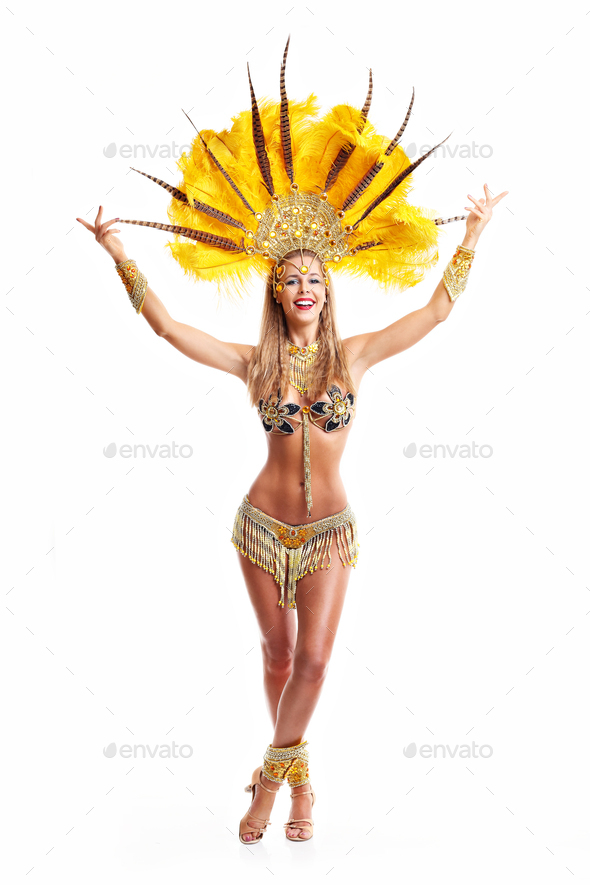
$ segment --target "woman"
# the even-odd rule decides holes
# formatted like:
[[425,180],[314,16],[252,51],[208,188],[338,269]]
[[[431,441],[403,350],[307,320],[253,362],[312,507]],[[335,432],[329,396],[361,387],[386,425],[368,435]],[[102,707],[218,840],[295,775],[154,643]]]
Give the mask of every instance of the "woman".
[[[494,198],[486,184],[484,199],[472,198],[463,244],[458,247],[428,303],[379,331],[340,339],[327,263],[337,263],[391,286],[413,286],[438,257],[434,250],[438,220],[405,203],[403,182],[432,151],[410,164],[398,143],[409,119],[413,98],[401,129],[389,144],[367,123],[373,80],[362,111],[342,104],[318,121],[313,97],[289,106],[284,85],[286,46],[281,73],[281,103],[258,108],[251,82],[252,110],[237,116],[230,132],[197,134],[191,154],[180,159],[184,182],[179,189],[153,178],[173,195],[169,216],[178,224],[124,221],[168,230],[190,241],[169,244],[176,260],[198,278],[241,281],[252,264],[268,273],[259,345],[227,343],[173,319],[114,235],[118,218],[103,222],[101,205],[93,226],[78,218],[114,260],[135,310],[143,315],[154,331],[191,359],[241,378],[258,410],[268,440],[268,460],[238,508],[232,537],[260,630],[266,699],[275,733],[247,788],[253,799],[239,826],[239,839],[246,844],[260,841],[267,827],[276,793],[285,779],[291,785],[291,816],[284,829],[290,841],[305,841],[313,835],[312,807],[316,797],[310,785],[306,731],[323,687],[350,575],[358,554],[357,526],[338,469],[354,415],[358,388],[366,370],[415,344],[449,315],[456,298],[465,287],[476,244],[502,194]],[[252,172],[258,165],[260,181]]]
[[[296,583],[297,624],[288,607],[278,607],[275,578],[242,555],[238,555],[246,585],[258,621],[263,657],[265,695],[274,728],[272,748],[292,748],[302,743],[324,683],[349,580],[351,569],[334,567],[304,576]],[[441,279],[428,303],[381,330],[344,339],[339,353],[345,355],[355,394],[366,370],[415,344],[448,317],[454,305]],[[294,434],[285,434],[267,432],[268,460],[247,494],[252,506],[288,525],[300,526],[310,522],[301,488],[301,450]],[[334,292],[327,292],[320,260],[307,251],[310,258],[307,273],[300,273],[299,252],[285,257],[286,272],[285,287],[273,303],[272,280],[266,287],[265,312],[281,311],[289,341],[303,349],[318,340],[324,311]],[[202,331],[172,319],[149,285],[141,312],[153,330],[187,356],[203,364],[235,375],[248,384],[248,371],[255,349],[251,345],[222,342]],[[348,501],[338,469],[352,421],[343,432],[331,435],[312,425],[309,433],[314,460],[314,521],[342,511]],[[240,834],[245,842],[258,841],[266,829],[279,785],[262,773],[262,765],[254,771],[250,787],[253,794],[252,804],[241,822]],[[307,782],[292,788],[292,807],[286,837],[299,841],[312,837],[311,811],[314,795]],[[474,203],[467,219],[463,246],[474,251],[481,233],[492,217],[492,209],[507,192],[494,198],[485,184],[485,200],[467,196]],[[78,218],[117,264],[128,261],[121,241],[113,235],[120,230],[111,228],[117,219],[102,222],[102,205],[93,226]],[[284,401],[310,407],[314,399],[291,385],[285,393]],[[339,561],[336,536],[330,552],[333,563]],[[343,387],[342,378],[331,378],[331,382]],[[339,340],[331,304],[334,335]],[[329,401],[326,384],[322,399]],[[312,306],[297,306],[304,300]]]

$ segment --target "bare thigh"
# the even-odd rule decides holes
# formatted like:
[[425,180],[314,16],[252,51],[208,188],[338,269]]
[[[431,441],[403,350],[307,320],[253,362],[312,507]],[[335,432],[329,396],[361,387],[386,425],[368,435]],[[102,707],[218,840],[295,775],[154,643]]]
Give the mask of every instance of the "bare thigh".
[[311,665],[321,667],[322,662],[327,663],[330,657],[343,608],[347,589],[352,571],[352,566],[343,566],[338,554],[335,537],[332,543],[330,569],[320,569],[303,577],[297,584],[296,599],[298,618],[298,632],[295,656],[305,661],[309,661]]
[[266,572],[237,551],[244,580],[258,623],[261,641],[274,657],[291,654],[295,650],[301,657],[319,660],[330,656],[342,612],[352,566],[343,567],[338,554],[337,543],[334,536],[331,551],[332,567],[318,570],[301,578],[297,583],[296,598],[297,610],[279,606],[280,590],[272,575]]
[[292,655],[295,646],[297,631],[296,616],[294,610],[280,607],[278,603],[280,598],[280,588],[271,575],[252,562],[237,550],[243,576],[259,627],[261,641],[266,650],[276,659]]

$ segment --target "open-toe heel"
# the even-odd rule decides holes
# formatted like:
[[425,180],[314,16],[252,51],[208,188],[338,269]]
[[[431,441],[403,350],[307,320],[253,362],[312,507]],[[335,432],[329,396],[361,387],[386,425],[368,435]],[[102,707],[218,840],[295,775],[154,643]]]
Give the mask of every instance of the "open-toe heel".
[[[292,819],[283,825],[285,829],[292,828],[308,831],[311,834],[303,839],[300,833],[295,837],[285,834],[287,839],[290,841],[298,842],[309,841],[313,836],[313,830],[314,824],[312,819]],[[291,792],[290,796],[292,799],[298,796],[309,794],[312,794],[312,809],[315,802],[315,793],[311,787],[309,790],[302,791],[298,793]]]
[[[252,816],[249,809],[239,823],[239,838],[242,843],[246,845],[254,844],[260,842],[267,827],[271,823],[269,819],[263,819]],[[279,791],[281,785],[275,790],[267,788],[261,781],[262,766],[258,766],[253,773],[251,782],[244,788],[246,792],[252,792],[252,800],[254,800],[256,793],[256,788],[260,787],[270,793],[275,793]],[[259,832],[258,837],[246,841],[243,836],[247,834]]]

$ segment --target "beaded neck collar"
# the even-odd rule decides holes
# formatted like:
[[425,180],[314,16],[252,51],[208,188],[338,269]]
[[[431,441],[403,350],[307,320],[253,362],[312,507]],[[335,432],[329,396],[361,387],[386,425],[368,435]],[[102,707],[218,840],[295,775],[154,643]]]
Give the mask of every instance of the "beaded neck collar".
[[288,351],[290,355],[309,359],[312,355],[316,354],[319,348],[320,338],[319,336],[314,342],[307,346],[300,347],[287,339],[288,347]]

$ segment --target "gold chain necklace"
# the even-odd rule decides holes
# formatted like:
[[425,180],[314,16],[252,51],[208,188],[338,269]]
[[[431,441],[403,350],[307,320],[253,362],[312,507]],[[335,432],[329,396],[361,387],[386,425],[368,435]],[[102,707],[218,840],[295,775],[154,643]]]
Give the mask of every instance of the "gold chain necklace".
[[287,338],[290,366],[290,383],[303,395],[308,389],[308,367],[312,366],[316,358],[319,347],[320,337],[311,344],[303,347],[296,346]]

